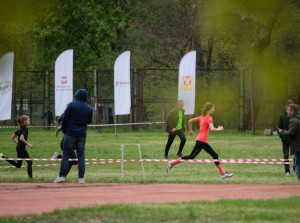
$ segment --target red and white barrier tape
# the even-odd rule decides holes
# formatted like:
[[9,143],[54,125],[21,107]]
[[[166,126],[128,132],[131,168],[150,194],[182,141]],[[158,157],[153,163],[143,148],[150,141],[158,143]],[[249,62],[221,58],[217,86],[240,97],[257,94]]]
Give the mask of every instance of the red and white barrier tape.
[[[86,165],[97,164],[113,163],[122,162],[120,161],[109,161],[105,162],[89,162],[85,163]],[[62,164],[45,164],[43,165],[32,165],[32,167],[44,167],[55,166],[59,166]],[[0,170],[2,167],[3,169],[6,168],[17,168],[14,166],[0,166]],[[28,167],[26,166],[21,166],[21,168]]]
[[[113,124],[96,124],[88,125],[88,127],[101,127],[118,126],[124,126],[141,125],[146,125],[159,124],[163,124],[166,122],[147,122],[143,123],[129,123]],[[53,125],[55,126],[50,125],[52,126],[36,125],[32,125],[27,127],[34,128],[45,128],[43,127],[47,128],[51,127],[52,128],[56,128],[57,126]],[[18,126],[0,126],[0,130],[2,128],[18,128]]]
[[[218,160],[204,159],[201,159],[197,160],[182,160],[182,162],[189,162],[196,163],[194,162],[203,163],[210,163],[220,161],[218,162],[225,163],[242,163],[263,164],[294,164],[290,161],[292,161],[292,159],[222,159]],[[0,160],[13,160],[34,161],[61,161],[61,159],[53,159],[33,158],[0,158]],[[132,159],[130,160],[123,160],[123,161],[124,162],[164,162],[172,161],[170,160],[152,159],[148,159],[136,160]],[[85,161],[106,161],[106,163],[121,162],[123,162],[122,161],[121,159],[85,159]],[[78,161],[78,159],[69,159],[69,161]]]

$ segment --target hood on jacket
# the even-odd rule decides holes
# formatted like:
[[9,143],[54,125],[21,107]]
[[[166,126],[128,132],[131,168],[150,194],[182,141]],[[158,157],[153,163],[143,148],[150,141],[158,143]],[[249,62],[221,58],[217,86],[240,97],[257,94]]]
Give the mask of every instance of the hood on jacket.
[[298,111],[294,113],[292,117],[299,116],[300,116],[300,111]]
[[74,96],[77,102],[78,101],[87,101],[88,97],[88,93],[86,89],[81,89],[77,90],[77,91]]

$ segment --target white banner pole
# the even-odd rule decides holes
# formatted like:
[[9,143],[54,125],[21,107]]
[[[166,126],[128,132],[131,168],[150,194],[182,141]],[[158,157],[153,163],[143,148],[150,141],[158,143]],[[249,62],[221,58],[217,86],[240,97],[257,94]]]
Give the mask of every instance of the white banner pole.
[[121,169],[121,179],[123,179],[123,171],[124,157],[124,144],[122,144],[121,146],[122,156],[121,162],[122,160]]
[[143,163],[141,151],[140,144],[138,144],[139,153],[141,162],[142,172],[143,178],[145,181],[145,177]]
[[117,122],[116,120],[117,116],[115,114],[115,135],[117,138],[117,124],[116,126]]

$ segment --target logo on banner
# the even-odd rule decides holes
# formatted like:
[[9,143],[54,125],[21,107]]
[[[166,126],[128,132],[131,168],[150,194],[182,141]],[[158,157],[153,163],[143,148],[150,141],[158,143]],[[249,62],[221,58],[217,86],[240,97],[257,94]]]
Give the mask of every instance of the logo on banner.
[[118,87],[123,86],[129,86],[130,82],[120,82],[116,81],[116,86],[120,86]]
[[61,76],[61,84],[67,84],[67,76]]
[[181,86],[180,90],[183,91],[191,91],[195,90],[193,88],[193,76],[182,76],[181,79]]
[[0,94],[3,94],[12,90],[12,83],[9,81],[5,81],[4,83],[0,82]]

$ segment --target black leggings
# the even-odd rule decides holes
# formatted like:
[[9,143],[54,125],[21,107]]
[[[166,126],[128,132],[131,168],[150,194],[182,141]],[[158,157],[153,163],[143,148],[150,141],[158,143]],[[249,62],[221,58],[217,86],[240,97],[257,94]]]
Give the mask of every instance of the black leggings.
[[179,136],[181,141],[180,144],[179,148],[178,153],[181,153],[185,144],[186,140],[186,138],[183,130],[181,129],[179,130],[174,131],[176,132],[170,132],[168,137],[168,141],[165,148],[165,156],[168,156],[168,153],[171,146],[177,134]]
[[[30,158],[30,157],[26,149],[17,149],[19,148],[16,149],[17,153],[17,158]],[[17,168],[21,168],[23,160],[19,160],[16,162],[13,160],[5,160],[8,162],[13,165]],[[27,171],[29,178],[32,178],[32,161],[27,161],[26,159],[27,165],[28,163],[27,170]],[[8,158],[10,157],[3,156],[3,158]]]
[[[218,160],[218,154],[213,150],[211,146],[207,143],[199,141],[196,140],[196,143],[190,155],[186,156],[184,156],[180,159],[194,159],[201,151],[203,149],[209,154],[211,155],[213,159]],[[215,165],[219,165],[220,164],[219,161],[217,161],[216,160]]]

